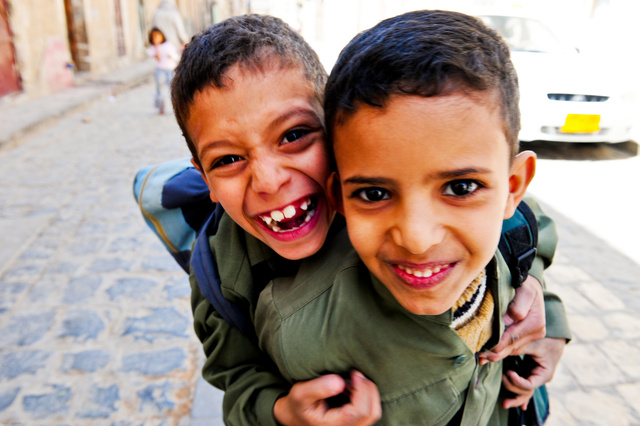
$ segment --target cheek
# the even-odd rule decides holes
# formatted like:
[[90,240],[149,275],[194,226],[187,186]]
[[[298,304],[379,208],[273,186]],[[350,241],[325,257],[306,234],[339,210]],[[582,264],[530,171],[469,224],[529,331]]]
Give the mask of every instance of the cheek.
[[347,218],[347,227],[350,240],[352,244],[361,257],[374,256],[377,251],[379,243],[376,239],[378,235],[382,235],[381,230],[376,229],[374,225],[364,217],[360,216],[356,213],[352,211],[346,210],[345,215]]
[[331,172],[329,157],[324,144],[319,143],[310,149],[305,159],[307,174],[313,177],[317,181],[321,183],[324,188],[325,184]]
[[243,206],[246,192],[242,187],[242,182],[236,179],[219,179],[214,181],[214,184],[210,185],[211,199],[215,202],[219,202],[227,212],[237,215],[237,211],[241,211]]
[[[470,244],[474,247],[474,251],[480,255],[484,259],[489,260],[495,252],[497,248],[502,227],[502,220],[496,220],[497,214],[492,212],[490,216],[486,216],[486,220],[482,221],[476,221],[475,232],[472,233]],[[478,222],[485,224],[481,226],[477,226]]]

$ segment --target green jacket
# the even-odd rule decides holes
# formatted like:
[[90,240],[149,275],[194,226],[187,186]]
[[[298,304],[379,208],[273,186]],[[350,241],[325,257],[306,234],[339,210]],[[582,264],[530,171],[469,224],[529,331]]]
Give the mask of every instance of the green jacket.
[[[203,368],[203,377],[211,384],[225,391],[223,410],[225,423],[232,425],[275,425],[273,406],[277,398],[287,393],[291,385],[279,372],[277,366],[259,349],[256,335],[246,336],[220,318],[200,292],[192,273],[190,278],[192,289],[192,304],[195,332],[202,342],[206,358]],[[245,232],[225,215],[220,223],[217,234],[209,241],[219,263],[219,271],[222,282],[222,291],[225,297],[243,307],[247,314],[253,319],[260,292],[275,275],[273,271],[278,271],[278,275],[293,275],[299,263],[284,260],[263,244]],[[540,226],[538,256],[530,272],[542,282],[542,271],[552,260],[557,239],[553,222],[537,209],[527,200],[537,214]],[[545,294],[548,337],[570,337],[564,308],[559,298],[552,294]],[[344,220],[337,218],[332,228],[334,234],[344,228]],[[331,241],[332,234],[326,240]]]
[[[366,268],[350,245],[346,229],[324,246],[321,252],[303,262],[296,277],[274,279],[261,294],[257,308],[255,322],[261,348],[273,358],[285,378],[292,382],[308,380],[329,372],[342,374],[356,368],[378,385],[382,406],[381,424],[408,425],[447,425],[464,405],[465,409],[461,424],[472,425],[503,424],[492,417],[499,408],[498,397],[501,388],[502,362],[479,365],[474,354],[450,326],[453,317],[451,310],[436,316],[414,315],[404,309],[391,294]],[[487,284],[494,295],[495,306],[493,331],[488,347],[496,345],[504,327],[501,319],[514,293],[508,268],[498,254],[487,268]]]

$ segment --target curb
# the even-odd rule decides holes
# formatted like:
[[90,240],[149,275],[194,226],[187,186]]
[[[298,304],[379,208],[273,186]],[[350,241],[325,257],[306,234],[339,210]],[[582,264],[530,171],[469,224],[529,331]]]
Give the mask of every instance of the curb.
[[61,119],[73,113],[81,110],[96,102],[146,83],[151,79],[155,65],[152,60],[145,60],[108,74],[84,81],[63,91],[21,103],[10,104],[4,107],[0,107],[0,151],[10,149],[18,145],[24,138],[52,125]]

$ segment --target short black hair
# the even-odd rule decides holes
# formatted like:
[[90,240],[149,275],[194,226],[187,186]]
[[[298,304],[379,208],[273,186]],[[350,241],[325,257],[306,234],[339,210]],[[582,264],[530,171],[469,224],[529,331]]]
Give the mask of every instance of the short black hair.
[[185,127],[196,93],[208,87],[225,88],[226,71],[238,63],[250,71],[262,71],[266,63],[273,59],[279,60],[282,67],[300,67],[309,81],[313,83],[318,101],[322,104],[327,74],[316,53],[304,39],[288,25],[279,18],[264,15],[249,14],[230,18],[214,25],[194,36],[185,48],[172,80],[171,98],[176,118],[195,161],[200,165],[196,148]]
[[510,58],[509,48],[500,35],[477,18],[457,12],[434,10],[423,10],[410,12],[384,20],[372,28],[357,35],[341,52],[327,82],[324,107],[328,136],[331,141],[335,126],[348,118],[362,104],[382,108],[392,95],[417,95],[425,97],[443,95],[458,90],[468,93],[497,89],[500,99],[505,133],[513,156],[518,152],[518,135],[520,128],[519,94],[517,75]]

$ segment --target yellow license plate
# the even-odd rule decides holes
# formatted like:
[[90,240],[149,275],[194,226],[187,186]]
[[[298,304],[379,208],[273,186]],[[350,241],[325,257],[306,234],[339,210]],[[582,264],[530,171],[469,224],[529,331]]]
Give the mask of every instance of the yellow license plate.
[[600,130],[600,115],[574,114],[568,114],[564,126],[560,129],[564,133],[593,133]]

